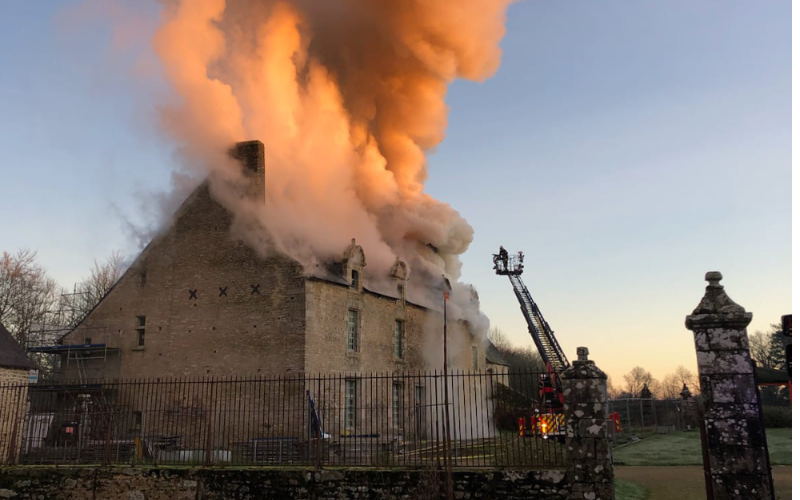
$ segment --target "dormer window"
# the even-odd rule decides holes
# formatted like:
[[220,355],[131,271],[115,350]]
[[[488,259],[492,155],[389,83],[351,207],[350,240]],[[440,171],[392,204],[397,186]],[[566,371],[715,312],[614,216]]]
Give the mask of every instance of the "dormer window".
[[398,298],[401,301],[405,304],[405,294],[408,277],[408,266],[397,257],[395,263],[390,272],[391,278],[395,281]]
[[363,269],[366,265],[366,261],[362,247],[356,244],[355,239],[352,239],[350,244],[343,254],[342,269],[342,277],[349,282],[351,288],[355,290],[361,290],[363,283],[362,273]]

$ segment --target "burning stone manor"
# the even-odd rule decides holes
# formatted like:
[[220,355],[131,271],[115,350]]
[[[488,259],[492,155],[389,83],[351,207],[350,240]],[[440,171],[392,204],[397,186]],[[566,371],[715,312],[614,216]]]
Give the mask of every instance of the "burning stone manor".
[[[441,343],[426,343],[426,331],[442,329],[442,307],[424,296],[415,297],[407,264],[398,260],[386,277],[394,286],[374,289],[362,277],[370,259],[356,240],[342,242],[341,259],[319,266],[309,275],[297,261],[276,254],[265,258],[231,235],[232,214],[213,198],[207,182],[200,185],[179,208],[170,226],[150,242],[115,286],[90,313],[49,352],[60,356],[60,378],[73,380],[256,375],[297,373],[398,372],[442,368],[426,362],[426,349],[441,349]],[[450,366],[466,370],[487,370],[486,339],[465,321],[449,321]],[[258,141],[238,143],[232,151],[252,182],[251,197],[264,202],[264,145]],[[502,360],[494,355],[490,369],[502,370]]]
[[[33,385],[24,426],[22,447],[0,443],[0,451],[11,463],[56,460],[151,460],[212,463],[233,461],[293,463],[310,459],[310,443],[319,442],[319,458],[344,463],[394,455],[383,449],[413,440],[420,446],[445,434],[444,421],[475,438],[494,433],[489,404],[492,378],[503,383],[504,363],[496,349],[487,353],[485,334],[463,319],[447,318],[448,362],[451,369],[483,373],[482,379],[469,374],[449,381],[451,401],[460,401],[460,413],[447,415],[441,402],[445,391],[441,378],[429,370],[442,370],[444,314],[445,287],[433,290],[415,282],[407,264],[398,259],[375,288],[364,278],[369,256],[355,239],[342,242],[341,256],[308,270],[296,260],[275,254],[265,257],[233,235],[234,215],[213,197],[209,180],[195,189],[176,212],[171,224],[150,242],[106,296],[56,345],[33,348],[28,351],[57,360],[54,380]],[[230,151],[245,173],[249,202],[265,203],[265,147],[257,140],[238,144]]]

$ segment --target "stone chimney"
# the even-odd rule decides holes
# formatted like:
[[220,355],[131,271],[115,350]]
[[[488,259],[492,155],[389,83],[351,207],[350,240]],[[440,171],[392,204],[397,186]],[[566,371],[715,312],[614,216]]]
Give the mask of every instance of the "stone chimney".
[[262,142],[257,140],[237,142],[230,152],[231,156],[242,164],[246,176],[251,178],[252,182],[249,193],[253,198],[263,202],[265,198],[265,157],[264,146]]

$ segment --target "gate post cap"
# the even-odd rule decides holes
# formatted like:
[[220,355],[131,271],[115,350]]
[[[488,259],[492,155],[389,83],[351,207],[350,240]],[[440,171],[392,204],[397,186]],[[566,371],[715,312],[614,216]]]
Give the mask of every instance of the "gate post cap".
[[705,274],[705,280],[709,282],[708,286],[716,288],[721,287],[719,283],[723,278],[722,274],[718,271],[710,271]]
[[722,273],[718,271],[710,271],[705,274],[705,279],[708,283],[705,289],[705,293],[700,302],[691,315],[687,316],[685,324],[686,328],[692,330],[720,327],[737,329],[746,327],[752,319],[752,314],[745,311],[743,307],[733,301],[727,294],[720,282],[722,278]]
[[563,371],[561,375],[563,379],[584,379],[589,378],[606,379],[607,377],[605,373],[596,366],[594,361],[588,358],[589,348],[581,346],[577,348],[577,359],[567,369]]

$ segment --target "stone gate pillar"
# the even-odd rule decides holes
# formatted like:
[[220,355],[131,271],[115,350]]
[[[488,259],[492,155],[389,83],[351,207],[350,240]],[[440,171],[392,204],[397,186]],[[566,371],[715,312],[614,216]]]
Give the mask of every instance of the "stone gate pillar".
[[709,499],[775,499],[757,391],[746,328],[753,316],[730,299],[719,283],[723,276],[718,272],[708,272],[705,277],[709,284],[700,303],[691,315],[687,316],[685,324],[694,334],[701,389],[702,419],[705,460],[707,493]]
[[681,431],[685,431],[689,429],[693,429],[698,427],[697,420],[697,410],[691,392],[685,382],[680,393],[681,399],[679,408],[680,408],[682,426]]
[[585,500],[614,500],[613,474],[605,413],[607,400],[607,376],[588,357],[588,348],[578,347],[578,360],[562,373],[565,421],[566,426],[567,476],[571,491],[569,498]]

